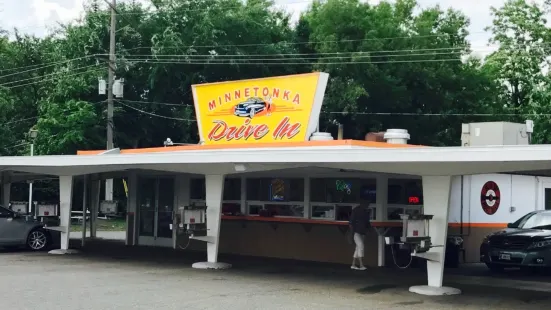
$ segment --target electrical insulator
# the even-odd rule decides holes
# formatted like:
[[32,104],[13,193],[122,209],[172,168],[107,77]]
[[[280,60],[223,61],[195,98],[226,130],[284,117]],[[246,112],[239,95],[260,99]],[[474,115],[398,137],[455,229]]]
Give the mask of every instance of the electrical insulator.
[[106,81],[104,79],[100,78],[98,80],[98,90],[100,95],[105,95],[106,93]]
[[114,80],[113,91],[113,95],[118,98],[122,98],[124,93],[124,79]]

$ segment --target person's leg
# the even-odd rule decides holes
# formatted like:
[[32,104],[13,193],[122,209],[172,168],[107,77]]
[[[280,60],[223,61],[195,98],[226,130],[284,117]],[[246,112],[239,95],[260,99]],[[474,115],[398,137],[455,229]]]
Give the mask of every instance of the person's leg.
[[[354,233],[353,240],[354,238],[355,248],[354,257],[353,262],[352,269],[360,269],[362,265],[361,256],[363,256],[362,252],[363,250],[362,249],[363,243],[361,239],[361,235],[357,233]],[[360,264],[360,267],[357,267],[356,264],[356,260],[359,260]]]
[[[364,270],[366,269],[363,263],[364,251],[364,236],[359,234],[356,234],[358,235],[357,240],[358,255],[357,255],[359,262],[359,268],[360,270]],[[356,240],[356,235],[355,237]]]

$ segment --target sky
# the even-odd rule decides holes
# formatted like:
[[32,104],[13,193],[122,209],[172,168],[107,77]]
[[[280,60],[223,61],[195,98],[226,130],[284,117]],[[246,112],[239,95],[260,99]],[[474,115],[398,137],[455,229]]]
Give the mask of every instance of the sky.
[[[67,22],[79,17],[83,10],[83,0],[0,0],[0,27],[7,29],[19,28],[23,32],[42,36],[46,34],[48,27],[54,26],[59,22]],[[471,24],[469,29],[471,34],[469,38],[474,52],[483,55],[490,52],[493,48],[488,46],[489,34],[484,32],[484,28],[491,23],[490,7],[501,7],[506,0],[417,0],[421,7],[427,7],[439,5],[443,8],[451,7],[461,11],[470,18]],[[289,11],[295,19],[308,7],[310,0],[275,0],[277,4]],[[366,0],[375,5],[380,0]],[[117,0],[122,3],[129,0]],[[543,2],[543,0],[533,0],[537,2]]]

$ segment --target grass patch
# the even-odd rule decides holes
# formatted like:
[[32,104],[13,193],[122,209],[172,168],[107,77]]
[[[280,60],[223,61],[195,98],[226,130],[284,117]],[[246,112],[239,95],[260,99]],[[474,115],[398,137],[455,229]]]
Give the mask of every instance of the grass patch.
[[[126,219],[110,219],[106,220],[102,219],[98,219],[97,226],[97,230],[100,231],[126,231],[127,226],[126,223]],[[71,227],[71,231],[73,232],[77,232],[82,231],[82,225],[80,224],[72,224]],[[89,230],[90,225],[88,221],[87,224],[87,230]]]

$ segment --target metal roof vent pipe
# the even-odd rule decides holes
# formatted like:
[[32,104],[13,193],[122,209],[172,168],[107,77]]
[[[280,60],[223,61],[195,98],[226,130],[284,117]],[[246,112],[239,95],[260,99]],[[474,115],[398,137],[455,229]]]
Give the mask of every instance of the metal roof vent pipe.
[[410,139],[410,135],[407,130],[403,129],[389,129],[385,132],[384,137],[384,138],[388,144],[407,144],[409,139]]
[[310,141],[329,141],[334,140],[334,139],[331,134],[332,133],[322,132],[315,132],[311,134]]

